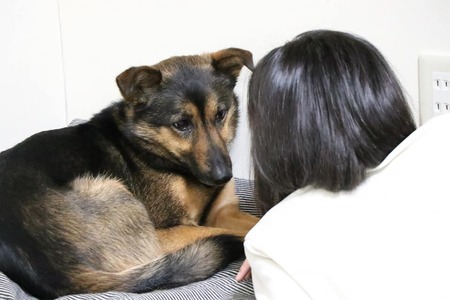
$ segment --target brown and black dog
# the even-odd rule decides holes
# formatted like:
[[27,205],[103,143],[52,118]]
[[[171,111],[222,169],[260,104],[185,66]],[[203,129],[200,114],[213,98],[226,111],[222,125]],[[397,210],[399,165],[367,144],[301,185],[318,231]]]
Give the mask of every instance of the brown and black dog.
[[252,53],[242,49],[230,48],[209,54],[173,57],[152,66],[132,67],[117,77],[117,84],[124,98],[100,112],[87,122],[76,126],[38,133],[12,148],[0,153],[0,270],[31,294],[41,298],[50,298],[75,293],[100,292],[109,290],[133,292],[141,292],[182,285],[207,278],[243,254],[242,238],[257,221],[255,217],[239,211],[232,179],[232,167],[227,148],[234,137],[238,119],[238,102],[233,90],[242,67],[253,68]]

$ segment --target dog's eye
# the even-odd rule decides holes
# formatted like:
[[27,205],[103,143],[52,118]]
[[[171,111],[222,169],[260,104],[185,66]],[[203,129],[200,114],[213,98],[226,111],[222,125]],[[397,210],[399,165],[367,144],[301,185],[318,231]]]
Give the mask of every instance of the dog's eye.
[[187,119],[183,119],[181,120],[176,122],[171,125],[177,130],[180,131],[187,131],[191,129],[191,122]]
[[218,111],[215,117],[216,121],[219,122],[223,120],[225,119],[223,118],[225,118],[227,114],[227,110],[223,109]]

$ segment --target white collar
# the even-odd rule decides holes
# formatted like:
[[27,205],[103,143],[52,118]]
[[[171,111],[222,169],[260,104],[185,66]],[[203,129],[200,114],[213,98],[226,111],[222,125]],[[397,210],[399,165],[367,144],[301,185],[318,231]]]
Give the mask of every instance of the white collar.
[[387,166],[412,145],[424,135],[431,130],[436,130],[439,128],[441,128],[443,123],[450,123],[450,114],[448,115],[434,117],[424,124],[419,127],[398,145],[393,151],[389,153],[387,157],[376,167],[367,171],[368,174],[370,174],[378,172]]

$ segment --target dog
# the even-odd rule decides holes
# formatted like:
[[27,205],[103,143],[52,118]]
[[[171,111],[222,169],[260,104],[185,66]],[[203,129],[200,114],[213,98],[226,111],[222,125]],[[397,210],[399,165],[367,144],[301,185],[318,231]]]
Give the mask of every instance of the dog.
[[232,164],[227,150],[235,135],[238,119],[238,100],[233,90],[242,67],[253,68],[252,52],[234,47],[211,53],[172,57],[151,66],[131,67],[116,77],[116,82],[123,98],[107,107],[82,124],[38,133],[0,154],[0,270],[29,293],[40,298],[52,298],[75,293],[92,293],[112,290],[137,293],[179,286],[205,279],[243,255],[243,237],[259,219],[239,210],[232,178]]

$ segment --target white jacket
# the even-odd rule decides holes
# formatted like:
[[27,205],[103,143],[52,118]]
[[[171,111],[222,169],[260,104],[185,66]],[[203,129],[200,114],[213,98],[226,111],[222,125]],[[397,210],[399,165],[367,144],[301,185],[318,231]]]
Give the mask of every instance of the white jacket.
[[321,190],[305,189],[297,190],[268,212],[246,237],[245,244],[246,255],[252,268],[252,276],[257,299],[322,299],[375,300],[396,299],[450,299],[450,115],[433,118],[403,141],[377,168],[370,171],[366,180],[355,191],[334,193]]

